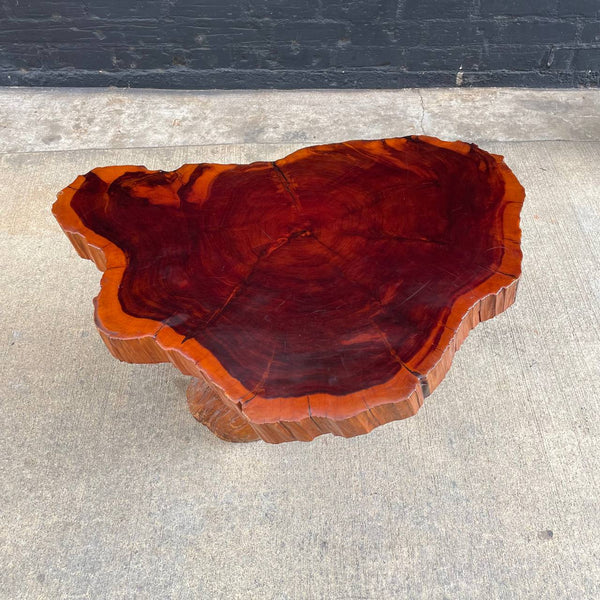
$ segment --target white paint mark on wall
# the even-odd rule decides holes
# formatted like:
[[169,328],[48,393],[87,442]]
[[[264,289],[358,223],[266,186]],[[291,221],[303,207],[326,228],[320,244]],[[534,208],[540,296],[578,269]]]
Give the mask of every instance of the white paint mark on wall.
[[462,69],[462,65],[461,65],[457,73],[455,82],[456,86],[462,86],[464,73],[463,73]]

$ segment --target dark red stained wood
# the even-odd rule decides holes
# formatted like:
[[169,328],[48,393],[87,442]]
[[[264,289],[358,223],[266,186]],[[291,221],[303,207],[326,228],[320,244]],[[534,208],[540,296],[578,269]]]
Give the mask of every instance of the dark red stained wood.
[[[96,306],[96,322],[114,356],[133,362],[173,361],[182,371],[206,381],[222,404],[268,442],[309,439],[326,432],[349,436],[367,432],[379,424],[412,415],[447,373],[453,354],[473,326],[507,308],[514,300],[521,262],[519,216],[524,197],[523,189],[501,158],[461,142],[450,143],[423,136],[372,141],[358,141],[305,148],[281,160],[240,165],[188,164],[171,173],[130,166],[93,169],[61,193],[53,211],[81,255],[94,260],[105,273]],[[193,403],[205,402],[196,385]]]

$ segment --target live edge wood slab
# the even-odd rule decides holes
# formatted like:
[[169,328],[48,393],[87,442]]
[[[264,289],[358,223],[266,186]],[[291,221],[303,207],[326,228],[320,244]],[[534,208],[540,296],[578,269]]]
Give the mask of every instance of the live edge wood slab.
[[363,434],[382,424],[414,415],[447,373],[454,354],[473,327],[505,310],[515,299],[521,263],[519,218],[525,191],[501,158],[470,144],[415,136],[372,141],[357,141],[304,148],[280,160],[243,165],[189,164],[169,173],[132,165],[95,168],[60,192],[53,213],[81,257],[91,259],[104,272],[95,306],[96,327],[112,354],[120,360],[138,363],[170,362],[193,379],[187,393],[192,414],[224,440],[307,441],[327,432],[348,437]]

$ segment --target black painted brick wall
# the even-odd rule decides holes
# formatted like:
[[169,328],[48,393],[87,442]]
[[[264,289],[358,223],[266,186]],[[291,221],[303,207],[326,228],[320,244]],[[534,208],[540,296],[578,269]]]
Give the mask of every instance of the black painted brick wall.
[[0,85],[119,86],[170,88],[293,88],[331,87],[362,88],[421,86],[496,85],[567,87],[600,85],[600,0],[134,0],[0,0]]

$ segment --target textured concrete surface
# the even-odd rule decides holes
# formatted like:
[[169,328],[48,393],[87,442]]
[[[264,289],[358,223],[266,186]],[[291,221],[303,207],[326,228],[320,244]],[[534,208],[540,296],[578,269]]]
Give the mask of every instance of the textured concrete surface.
[[353,139],[389,137],[423,133],[447,139],[463,138],[470,141],[583,140],[600,140],[600,92],[592,90],[424,89],[349,91],[240,91],[198,92],[194,91],[45,89],[0,88],[0,151],[9,152],[95,148],[145,147],[251,143],[320,143]]
[[[503,154],[528,191],[523,216],[524,273],[516,304],[504,314],[474,330],[457,355],[449,375],[416,416],[350,440],[325,435],[311,443],[234,445],[219,441],[189,416],[183,394],[188,380],[169,365],[127,365],[112,359],[94,329],[91,299],[98,291],[99,275],[92,263],[79,259],[49,213],[56,192],[93,166],[130,163],[165,169],[196,161],[238,162],[279,157],[294,149],[295,144],[238,144],[168,148],[6,153],[0,156],[0,263],[2,368],[0,446],[0,599],[28,598],[329,599],[594,599],[600,597],[600,278],[599,142],[488,142],[484,148]],[[39,134],[34,123],[28,122],[33,137]]]

